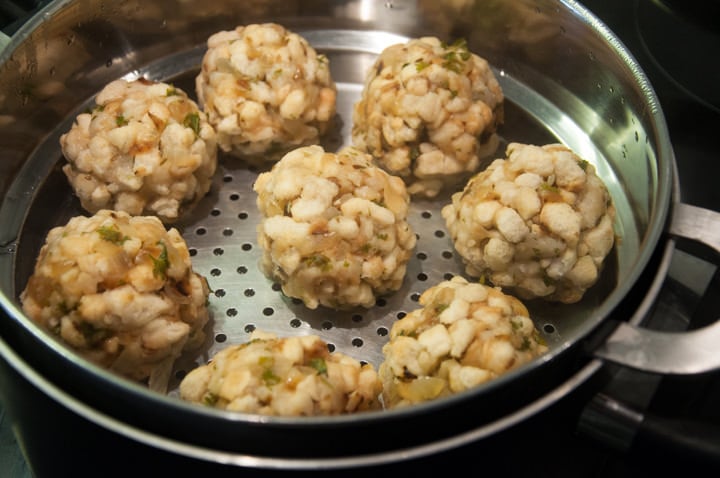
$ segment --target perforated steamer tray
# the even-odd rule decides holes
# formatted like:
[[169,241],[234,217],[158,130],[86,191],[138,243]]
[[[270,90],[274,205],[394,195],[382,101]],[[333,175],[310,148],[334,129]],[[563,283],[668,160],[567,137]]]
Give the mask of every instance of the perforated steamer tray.
[[[311,311],[298,300],[285,296],[278,285],[264,276],[258,265],[262,252],[258,246],[256,229],[260,219],[253,185],[260,171],[231,156],[220,153],[218,169],[210,192],[187,217],[172,226],[178,229],[187,242],[195,271],[206,277],[212,291],[209,299],[211,318],[207,327],[208,339],[202,349],[182,357],[177,363],[169,389],[170,396],[177,396],[177,386],[188,371],[229,345],[246,342],[253,330],[259,329],[282,336],[316,334],[328,343],[331,351],[336,350],[377,367],[383,361],[382,346],[386,343],[393,322],[419,306],[418,297],[426,289],[455,275],[463,275],[463,265],[452,244],[439,210],[450,201],[450,192],[432,200],[412,198],[408,219],[418,238],[416,249],[408,265],[404,284],[397,292],[378,298],[375,307],[338,311],[322,307]],[[543,144],[558,142],[565,143],[594,165],[608,186],[618,211],[617,232],[626,239],[621,248],[609,257],[600,280],[578,304],[562,305],[533,301],[525,302],[538,329],[552,352],[563,345],[567,332],[572,336],[583,326],[583,319],[597,307],[615,286],[621,256],[636,248],[636,234],[626,234],[632,223],[630,207],[609,166],[587,136],[556,107],[521,83],[499,71],[494,71],[505,94],[505,120],[499,131],[502,141],[494,157],[502,157],[508,142]],[[295,30],[328,58],[338,90],[336,126],[320,142],[326,151],[335,151],[350,143],[353,104],[360,98],[365,74],[383,48],[409,39],[384,32],[337,30]],[[17,294],[24,288],[45,235],[51,227],[64,224],[73,216],[85,214],[60,170],[63,161],[58,138],[71,127],[74,116],[64,121],[24,167],[47,172],[35,195],[27,198],[27,218],[20,235],[15,271]],[[192,50],[158,60],[145,69],[126,75],[127,80],[141,77],[173,83],[196,99],[194,81],[206,47],[201,45]],[[93,103],[90,99],[76,110],[82,112]]]

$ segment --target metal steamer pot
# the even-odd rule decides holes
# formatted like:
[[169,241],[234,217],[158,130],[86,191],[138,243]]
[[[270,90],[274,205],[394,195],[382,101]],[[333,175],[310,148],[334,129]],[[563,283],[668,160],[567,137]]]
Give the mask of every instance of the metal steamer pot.
[[[0,320],[0,397],[16,422],[17,435],[30,462],[41,463],[44,453],[75,432],[103,433],[120,440],[130,457],[151,451],[166,461],[210,467],[295,470],[344,468],[393,463],[442,452],[490,437],[537,414],[595,376],[606,360],[659,373],[698,373],[719,367],[720,356],[712,345],[720,333],[718,324],[686,334],[656,332],[640,328],[663,282],[678,235],[719,248],[719,214],[680,202],[673,153],[660,105],[644,73],[614,34],[578,2],[549,0],[452,2],[432,0],[378,2],[361,0],[263,1],[142,1],[63,0],[50,3],[9,40],[0,54],[0,283],[4,313]],[[493,66],[506,97],[505,121],[500,130],[503,141],[534,143],[563,142],[594,164],[609,188],[618,211],[616,229],[619,239],[599,282],[579,304],[559,305],[531,302],[527,304],[550,349],[546,355],[483,386],[460,394],[404,409],[334,417],[265,417],[218,411],[184,403],[175,394],[161,395],[92,365],[25,318],[18,300],[48,229],[82,212],[60,170],[59,137],[102,87],[114,79],[144,77],[173,82],[194,96],[193,81],[210,34],[242,24],[275,21],[298,33],[328,57],[338,89],[338,130],[324,141],[326,149],[348,144],[352,105],[359,96],[365,73],[383,47],[428,34],[448,41],[461,37]],[[213,330],[203,353],[180,362],[177,377],[230,342],[245,340],[252,326],[284,334],[316,333],[342,352],[379,365],[381,345],[397,312],[416,308],[416,295],[447,274],[462,271],[448,239],[439,212],[443,199],[414,201],[410,219],[418,234],[418,255],[410,262],[405,286],[370,310],[359,312],[308,311],[281,296],[257,270],[252,182],[257,172],[220,157],[219,175],[208,197],[178,227],[195,253],[194,269],[206,276],[216,293],[210,298]],[[48,416],[47,404],[60,405],[59,412]]]

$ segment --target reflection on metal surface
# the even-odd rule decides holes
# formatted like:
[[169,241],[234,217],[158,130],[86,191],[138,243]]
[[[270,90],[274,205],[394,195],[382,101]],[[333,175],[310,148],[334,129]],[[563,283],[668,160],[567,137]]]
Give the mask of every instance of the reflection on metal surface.
[[611,336],[594,354],[599,357],[630,367],[645,371],[666,374],[693,374],[707,372],[720,368],[720,356],[717,352],[717,345],[720,341],[720,321],[712,325],[688,332],[664,332],[638,328],[622,322]]
[[[720,368],[720,356],[717,352],[717,346],[720,342],[720,320],[713,324],[688,332],[664,332],[639,328],[633,325],[621,323],[612,335],[596,350],[595,355],[616,363],[645,371],[666,374],[693,374],[711,371]],[[704,243],[720,254],[720,213],[679,202],[674,207],[670,228],[670,234]]]

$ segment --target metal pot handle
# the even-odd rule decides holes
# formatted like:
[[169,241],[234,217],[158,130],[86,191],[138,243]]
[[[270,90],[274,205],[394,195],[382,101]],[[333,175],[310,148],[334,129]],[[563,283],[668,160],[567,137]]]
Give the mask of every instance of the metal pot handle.
[[[700,329],[687,332],[664,332],[647,329],[622,322],[593,354],[598,357],[625,366],[648,372],[666,374],[695,374],[720,369],[720,354],[717,349],[720,342],[720,320]],[[706,245],[720,253],[720,213],[708,209],[677,202],[674,206],[669,231],[671,235],[693,240]]]

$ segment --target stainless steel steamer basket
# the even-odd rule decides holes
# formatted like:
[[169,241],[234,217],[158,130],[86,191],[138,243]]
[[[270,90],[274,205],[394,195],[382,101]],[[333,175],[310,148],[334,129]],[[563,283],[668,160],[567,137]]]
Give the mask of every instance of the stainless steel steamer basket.
[[[53,2],[26,24],[0,54],[0,225],[0,301],[7,315],[0,318],[0,353],[16,370],[65,406],[96,423],[141,442],[200,459],[257,467],[337,467],[399,460],[456,446],[491,434],[537,412],[592,375],[600,365],[577,349],[611,317],[629,321],[596,352],[603,357],[654,370],[665,366],[656,356],[627,354],[627,342],[648,336],[635,328],[657,293],[674,243],[667,242],[656,281],[636,310],[625,310],[628,295],[646,269],[664,233],[697,234],[699,213],[714,228],[712,214],[673,201],[674,159],[662,112],[650,84],[637,64],[613,33],[576,1],[502,1],[257,1],[205,0],[201,6],[192,1],[134,1],[67,0]],[[186,372],[229,344],[245,341],[255,328],[286,335],[317,333],[335,349],[378,366],[392,321],[418,306],[416,297],[429,286],[463,270],[438,211],[450,199],[413,200],[409,220],[420,238],[402,289],[379,300],[374,308],[350,311],[310,310],[285,296],[259,272],[255,226],[259,220],[252,184],[259,171],[222,154],[211,192],[178,227],[190,247],[195,270],[207,277],[212,289],[209,339],[201,353],[179,361],[169,396],[159,395],[93,366],[47,335],[22,314],[18,300],[48,229],[83,213],[59,168],[63,163],[58,140],[104,85],[115,79],[144,77],[171,82],[194,96],[194,82],[208,36],[217,31],[269,20],[299,33],[328,58],[338,89],[338,127],[322,141],[328,151],[349,143],[352,105],[358,99],[366,72],[384,46],[429,34],[447,41],[463,37],[473,51],[490,61],[506,96],[505,121],[500,130],[503,141],[542,144],[562,141],[594,165],[609,187],[618,211],[616,230],[620,238],[599,282],[578,305],[555,305],[532,301],[526,305],[551,348],[545,356],[473,391],[407,409],[336,417],[262,417],[212,410],[180,402],[174,388]],[[333,432],[338,439],[320,449],[307,438],[310,431]],[[706,368],[718,365],[701,359]],[[680,219],[670,218],[670,206]]]

